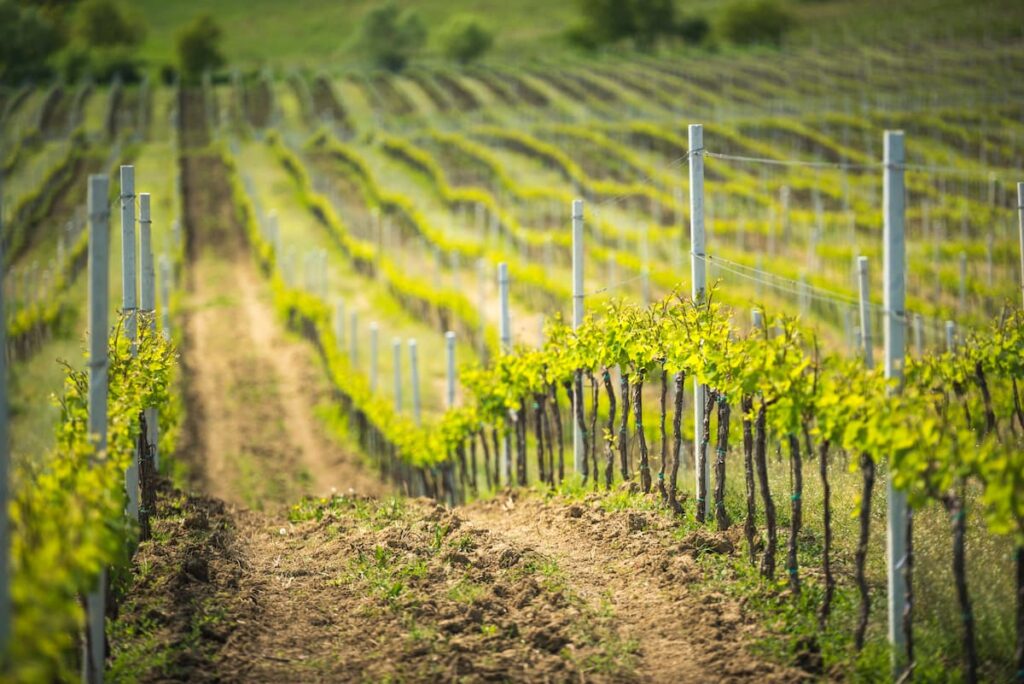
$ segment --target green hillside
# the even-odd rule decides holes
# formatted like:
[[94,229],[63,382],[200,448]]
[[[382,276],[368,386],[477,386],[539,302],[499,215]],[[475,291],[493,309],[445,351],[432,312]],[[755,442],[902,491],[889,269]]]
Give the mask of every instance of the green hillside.
[[[355,38],[360,19],[378,0],[349,0],[345,3],[326,0],[222,0],[214,5],[200,0],[140,0],[137,5],[149,24],[149,35],[142,51],[153,65],[172,61],[175,33],[197,13],[212,10],[226,28],[225,47],[229,60],[240,67],[269,64],[313,66],[359,64],[362,60]],[[787,46],[798,46],[833,43],[836,39],[913,41],[930,38],[952,38],[974,40],[1000,39],[1024,35],[1024,3],[1007,0],[984,0],[976,2],[960,0],[823,0],[789,3],[799,22],[788,38]],[[496,30],[495,59],[546,57],[569,50],[561,34],[578,16],[577,3],[572,0],[520,0],[513,2],[497,0],[404,0],[398,4],[415,6],[432,31],[452,15],[467,11],[484,17]],[[682,15],[705,15],[715,27],[728,2],[716,0],[692,0],[676,3]],[[437,56],[436,36],[432,34],[426,57]],[[719,49],[728,47],[722,40],[717,41]]]

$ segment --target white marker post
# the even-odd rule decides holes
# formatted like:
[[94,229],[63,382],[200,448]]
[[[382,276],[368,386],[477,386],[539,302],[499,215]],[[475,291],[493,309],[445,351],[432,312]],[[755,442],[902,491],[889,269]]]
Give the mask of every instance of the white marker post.
[[946,351],[952,354],[956,352],[956,337],[955,322],[951,320],[947,320],[945,323]]
[[922,358],[924,355],[924,340],[923,317],[920,313],[914,316],[914,335],[915,351],[918,358]]
[[1021,283],[1022,297],[1024,297],[1024,182],[1018,182],[1017,189],[1019,225],[1018,229],[1019,235],[1019,244],[1021,268]]
[[[135,199],[134,166],[124,165],[120,167],[121,188],[120,199],[122,237],[122,312],[125,318],[125,331],[133,356],[136,352],[137,324],[137,258],[135,226]],[[125,472],[125,484],[128,500],[127,514],[133,519],[138,520],[139,473],[138,468],[138,454],[133,454],[132,460]]]
[[[140,307],[152,335],[156,335],[156,297],[154,259],[152,248],[152,234],[151,205],[149,193],[139,193],[139,231],[141,268]],[[146,440],[151,454],[154,469],[159,468],[159,459],[157,448],[159,439],[157,407],[147,407],[144,412],[147,430]]]
[[[703,129],[701,124],[691,124],[688,128],[690,191],[690,239],[692,286],[692,297],[695,302],[704,301],[706,294],[706,278],[704,216],[704,180]],[[710,478],[710,459],[706,457],[703,468],[697,468],[697,456],[700,452],[703,436],[704,400],[705,388],[694,378],[694,457],[696,488],[698,495],[703,492],[707,495]],[[697,507],[701,514],[706,514],[706,501],[702,501],[698,498]]]
[[480,323],[479,334],[479,352],[481,359],[485,358],[487,349],[486,344],[486,316],[482,313],[485,311],[487,302],[486,278],[487,264],[486,259],[480,258],[477,262],[477,274],[479,298]]
[[[895,379],[902,385],[904,362],[905,336],[905,232],[904,136],[902,131],[885,131],[884,139],[883,231],[884,235],[883,256],[885,357],[884,374],[887,379]],[[890,476],[888,484],[887,555],[888,583],[888,634],[894,672],[899,673],[906,664],[905,651],[906,639],[904,631],[908,582],[905,573],[906,568],[908,507],[906,493],[895,489]]]
[[[0,325],[0,654],[7,653],[11,635],[12,615],[10,584],[10,539],[8,510],[10,457],[9,442],[6,346],[6,325]],[[2,284],[4,273],[0,272],[0,322],[6,322]],[[0,235],[3,231],[2,181],[0,182]],[[3,264],[3,245],[0,241],[0,265]]]
[[760,310],[756,308],[752,310],[752,326],[754,330],[761,330],[763,327],[763,316]]
[[350,343],[350,359],[353,369],[358,368],[358,312],[356,311],[351,312],[349,341]]
[[418,362],[418,349],[416,339],[409,339],[411,389],[413,414],[415,423],[418,427],[422,425],[421,415]]
[[798,301],[801,318],[806,320],[809,313],[810,303],[810,290],[805,273],[800,273],[798,283]]
[[452,331],[447,331],[445,335],[446,346],[447,374],[447,406],[449,409],[454,408],[455,404],[456,386],[455,350],[456,334]]
[[345,346],[346,331],[345,318],[345,306],[343,300],[338,299],[335,304],[335,317],[334,321],[336,342],[339,352],[343,350]]
[[[506,262],[500,262],[498,266],[498,275],[500,310],[500,334],[501,352],[505,354],[511,352],[512,345],[509,306],[509,283],[508,268]],[[510,437],[506,431],[502,446],[502,454],[503,468],[506,481],[511,484],[511,448]]]
[[267,225],[267,233],[268,241],[270,245],[275,263],[280,260],[279,237],[279,231],[278,216],[276,211],[271,211],[268,216]]
[[[572,265],[573,287],[573,304],[572,323],[574,332],[582,324],[584,316],[584,243],[583,200],[577,199],[572,202]],[[584,437],[582,428],[576,418],[579,414],[576,408],[583,401],[583,397],[576,394],[578,390],[582,395],[582,371],[577,370],[573,388],[573,431],[574,467],[577,474],[582,473],[584,466]]]
[[170,286],[171,270],[169,258],[164,253],[159,258],[160,276],[160,284],[161,290],[160,294],[161,302],[161,329],[166,340],[171,340],[170,305]]
[[370,370],[371,392],[376,393],[378,388],[378,353],[379,331],[378,323],[375,321],[370,323],[369,327],[370,335]]
[[[108,203],[109,181],[105,175],[90,175],[88,191],[89,232],[88,252],[89,296],[89,363],[88,426],[90,438],[95,448],[94,462],[106,457],[107,435],[108,340],[109,278],[109,207]],[[105,669],[105,638],[106,570],[101,570],[96,586],[86,599],[87,638],[84,657],[84,680],[90,684],[102,683]]]
[[866,368],[870,370],[874,368],[873,351],[873,340],[871,328],[871,319],[869,295],[868,258],[864,256],[857,256],[859,306],[861,341],[863,349],[864,360]]
[[[641,240],[641,298],[643,307],[646,308],[650,305],[651,296],[650,285],[650,259],[649,236],[649,225],[645,220],[642,227]],[[661,206],[656,204],[655,207]]]
[[965,252],[961,251],[959,255],[959,310],[961,317],[966,311],[967,289],[967,256]]
[[403,407],[402,390],[401,364],[402,346],[401,340],[397,337],[393,339],[393,363],[394,393],[395,409],[396,413],[401,413]]

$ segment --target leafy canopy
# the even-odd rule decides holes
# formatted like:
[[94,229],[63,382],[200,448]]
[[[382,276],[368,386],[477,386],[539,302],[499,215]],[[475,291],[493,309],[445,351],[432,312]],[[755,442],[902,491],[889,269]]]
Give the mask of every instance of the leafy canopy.
[[220,68],[226,62],[222,49],[223,30],[209,13],[198,16],[177,35],[177,49],[179,65],[183,76],[190,81],[197,81],[205,71]]
[[492,47],[494,39],[494,33],[479,17],[467,14],[462,14],[452,17],[442,28],[440,34],[440,42],[444,53],[446,57],[461,64],[467,64],[480,58]]
[[372,9],[364,17],[360,30],[360,46],[366,51],[377,66],[395,72],[400,71],[406,66],[410,59],[420,51],[426,42],[427,30],[422,18],[416,10],[409,8],[401,10],[395,2],[388,2]]

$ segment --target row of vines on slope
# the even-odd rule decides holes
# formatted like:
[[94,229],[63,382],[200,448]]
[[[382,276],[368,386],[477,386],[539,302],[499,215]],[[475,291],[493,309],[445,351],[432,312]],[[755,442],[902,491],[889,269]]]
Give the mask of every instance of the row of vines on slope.
[[[135,355],[119,324],[109,344],[107,449],[98,455],[88,432],[88,372],[67,365],[55,451],[36,468],[17,473],[11,504],[11,538],[12,598],[15,618],[10,667],[15,681],[61,681],[75,679],[76,639],[84,620],[81,598],[92,590],[103,568],[123,566],[130,543],[137,535],[136,526],[125,514],[124,472],[135,454],[147,457],[137,449],[144,426],[139,417],[146,407],[160,407],[159,420],[164,434],[175,435],[169,390],[176,354],[171,344],[142,320]],[[144,497],[151,493],[151,481],[145,483]]]
[[[515,484],[527,484],[527,424],[535,420],[538,477],[553,485],[565,475],[561,448],[556,463],[548,423],[558,423],[558,391],[585,397],[583,379],[590,381],[590,399],[571,409],[584,435],[583,481],[610,488],[616,467],[624,480],[638,476],[644,493],[655,487],[641,416],[644,383],[660,384],[661,457],[656,487],[667,506],[683,515],[678,486],[681,441],[681,391],[677,392],[669,440],[666,399],[670,380],[679,391],[690,377],[706,386],[703,437],[695,455],[697,473],[713,458],[714,485],[700,480],[693,514],[699,523],[710,517],[723,530],[731,525],[725,506],[725,469],[733,407],[740,408],[747,507],[744,529],[751,557],[766,578],[775,578],[778,538],[775,501],[769,486],[767,453],[768,435],[774,435],[787,451],[792,486],[785,568],[791,593],[800,595],[801,577],[797,560],[802,518],[803,470],[805,461],[817,458],[825,499],[822,568],[826,588],[819,615],[823,627],[829,618],[835,583],[831,568],[830,453],[839,450],[858,457],[864,483],[857,572],[862,604],[855,642],[863,646],[870,599],[864,577],[869,530],[868,513],[878,463],[887,463],[894,487],[909,493],[912,509],[936,500],[951,514],[954,573],[962,613],[968,681],[977,676],[972,614],[965,569],[965,509],[968,489],[979,487],[982,512],[991,533],[1012,536],[1019,550],[1024,546],[1024,417],[1017,379],[1024,368],[1024,312],[1007,313],[985,333],[972,336],[960,350],[909,361],[900,391],[878,371],[868,371],[861,362],[821,354],[814,339],[801,330],[796,319],[780,316],[745,335],[731,327],[729,309],[713,301],[696,302],[674,295],[647,309],[612,303],[601,318],[590,317],[576,332],[558,323],[550,325],[544,349],[521,348],[499,358],[491,368],[470,370],[463,376],[473,401],[441,422],[450,453],[461,454],[465,443],[486,442],[485,429],[515,435]],[[631,404],[640,457],[635,469],[626,452]],[[755,522],[758,493],[763,505],[767,539],[759,559],[754,551],[761,546]],[[602,434],[597,428],[599,385],[607,394],[607,421]],[[1018,600],[1024,610],[1023,560],[1018,550]],[[1024,625],[1018,625],[1018,659],[1024,658]],[[488,480],[499,477],[497,464],[485,474]],[[618,392],[611,381],[614,368],[619,368]],[[717,435],[710,430],[712,415],[717,415]],[[555,411],[550,422],[546,405]]]

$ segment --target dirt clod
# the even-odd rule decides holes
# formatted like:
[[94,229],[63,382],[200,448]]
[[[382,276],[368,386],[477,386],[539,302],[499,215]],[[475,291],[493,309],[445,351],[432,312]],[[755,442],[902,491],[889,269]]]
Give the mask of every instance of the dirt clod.
[[188,530],[201,531],[209,529],[209,521],[204,511],[200,510],[196,510],[187,515],[183,522],[183,526]]
[[535,647],[555,654],[571,641],[567,636],[563,634],[559,625],[553,623],[531,631],[533,632],[527,637]]
[[638,494],[640,491],[640,487],[638,483],[634,481],[630,480],[621,483],[618,487],[618,491],[625,493],[632,494]]
[[735,552],[735,547],[733,543],[727,536],[702,530],[696,530],[687,535],[680,545],[680,549],[684,552],[723,554],[731,554]]
[[208,561],[205,557],[196,553],[194,553],[185,558],[182,569],[186,578],[205,583],[210,581],[210,573]]
[[627,530],[630,532],[637,532],[645,530],[648,525],[647,517],[641,513],[629,512],[627,516]]
[[502,550],[498,558],[498,564],[500,568],[507,569],[515,566],[519,561],[521,557],[521,553],[517,550],[509,547]]

